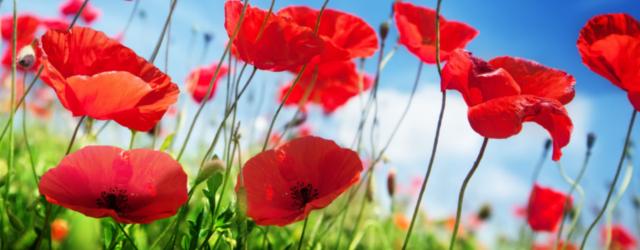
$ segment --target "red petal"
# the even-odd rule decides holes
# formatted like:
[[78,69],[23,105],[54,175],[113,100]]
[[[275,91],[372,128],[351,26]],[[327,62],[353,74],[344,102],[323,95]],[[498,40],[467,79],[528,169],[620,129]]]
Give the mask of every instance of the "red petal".
[[[396,2],[394,5],[396,25],[400,36],[399,42],[407,47],[409,51],[421,59],[423,62],[431,64],[435,63],[435,44],[436,40],[435,23],[436,12],[432,9],[418,6],[405,2]],[[478,33],[473,27],[459,22],[449,22],[445,19],[440,17],[441,49],[441,60],[448,60],[449,54],[455,50],[464,48]]]
[[[350,61],[329,63],[318,65],[310,65],[305,71],[285,104],[294,106],[299,105],[307,91],[311,91],[308,95],[307,103],[315,103],[321,105],[326,113],[330,113],[348,102],[353,97],[370,88],[372,82],[371,78],[362,73],[358,72],[354,63]],[[283,100],[284,96],[292,85],[292,82],[281,87],[280,96],[280,100]],[[314,84],[314,73],[317,69],[317,74]],[[307,89],[313,86],[312,90]]]
[[[325,207],[350,186],[359,180],[362,164],[356,153],[348,149],[343,149],[337,146],[334,142],[316,137],[309,136],[295,139],[274,150],[269,150],[253,157],[246,163],[242,171],[247,195],[248,207],[248,215],[261,225],[286,225],[305,218],[311,210]],[[311,186],[318,194],[303,207],[296,207],[296,200],[290,195],[295,186],[301,184]]]
[[[195,101],[199,103],[203,101],[207,93],[210,84],[214,76],[217,69],[217,65],[210,65],[212,66],[198,68],[190,73],[186,81],[187,89],[192,95],[192,97]],[[210,101],[213,97],[219,80],[229,73],[229,69],[223,65],[220,69],[217,77],[213,84],[211,92],[208,98]]]
[[520,94],[520,87],[506,70],[492,67],[490,64],[478,58],[474,57],[469,53],[462,50],[456,50],[451,55],[450,59],[443,69],[441,87],[443,91],[447,89],[453,89],[459,91],[469,106],[476,105],[485,101],[500,97]]
[[520,87],[522,94],[549,98],[557,100],[563,104],[570,102],[575,95],[575,81],[574,77],[562,71],[544,66],[536,62],[518,58],[505,56],[494,58],[488,62],[494,67],[505,69],[510,74]]
[[[109,146],[87,146],[65,157],[58,166],[46,172],[40,181],[39,190],[50,202],[82,213],[88,216],[99,218],[109,216],[120,222],[127,223],[148,223],[155,220],[172,216],[187,199],[187,177],[179,164],[165,153],[143,149],[128,151]],[[125,203],[120,207],[125,211],[117,211],[111,208],[101,206],[98,201],[114,189],[123,190],[126,197]]]
[[[55,89],[62,104],[76,115],[84,115],[78,111],[83,110],[70,94],[67,79],[76,76],[91,76],[106,72],[127,72],[144,81],[152,90],[140,100],[135,108],[119,114],[112,118],[124,126],[139,131],[148,131],[160,120],[170,105],[177,101],[178,89],[168,76],[142,58],[135,54],[132,50],[109,38],[104,33],[87,28],[75,27],[70,32],[50,30],[41,37],[42,43],[41,50],[44,69],[42,76],[43,81]],[[100,102],[109,102],[104,100],[96,100]]]
[[[315,56],[321,53],[323,49],[324,43],[319,37],[315,35],[311,29],[292,24],[290,21],[275,15],[270,15],[261,34],[260,30],[264,21],[267,16],[267,12],[260,9],[248,6],[241,28],[236,38],[233,42],[233,51],[235,56],[244,61],[260,69],[274,71],[282,71],[298,67],[308,62]],[[234,0],[225,2],[225,27],[229,36],[233,35],[243,9],[243,3]]]
[[611,231],[611,249],[628,250],[636,249],[637,242],[633,234],[628,231],[623,225],[619,224],[615,224],[608,227],[603,227],[601,233],[602,240],[604,243],[607,235],[607,231]]
[[571,207],[571,198],[562,193],[549,188],[543,187],[537,184],[535,184],[529,200],[527,222],[534,231],[539,231],[554,232],[561,221],[564,211],[565,204],[567,203],[567,199],[569,199],[569,204]]
[[626,14],[609,14],[594,17],[581,29],[577,45],[583,61],[590,69],[604,77],[616,85],[626,90],[631,86],[636,84],[639,74],[637,69],[640,67],[640,57],[637,56],[639,50],[637,44],[640,43],[640,23],[631,16]]
[[[17,40],[20,41],[24,41],[30,43],[35,37],[38,28],[40,24],[40,19],[35,16],[27,14],[22,14],[17,17],[17,31],[18,29]],[[11,41],[13,33],[13,16],[9,15],[2,18],[0,26],[1,26],[1,34],[3,39],[7,41]]]
[[[321,19],[318,35],[327,42],[325,50],[321,56],[320,62],[325,62],[343,60],[347,60],[355,58],[369,57],[373,55],[378,48],[378,39],[375,31],[372,27],[359,17],[339,11],[331,9],[325,9]],[[315,29],[317,19],[319,11],[305,6],[289,6],[279,11],[277,15],[292,19],[296,24],[312,29]]]
[[127,72],[105,72],[90,76],[74,76],[67,79],[68,85],[67,93],[72,93],[81,111],[78,112],[96,119],[112,119],[114,114],[120,113],[136,107],[143,97],[152,91],[150,86],[139,78]]
[[522,123],[530,121],[536,122],[547,130],[553,140],[553,160],[559,160],[561,156],[561,148],[568,145],[573,126],[571,121],[564,106],[556,100],[527,95],[520,96],[512,96],[499,98],[471,107],[468,112],[468,116],[471,126],[476,132],[485,137],[501,139],[510,137],[519,133],[522,127]]

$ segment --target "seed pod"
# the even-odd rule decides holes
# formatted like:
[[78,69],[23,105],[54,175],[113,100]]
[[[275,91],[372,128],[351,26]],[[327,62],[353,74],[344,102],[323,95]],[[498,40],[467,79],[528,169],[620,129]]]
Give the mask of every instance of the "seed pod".
[[596,140],[596,136],[595,133],[591,133],[593,132],[589,133],[588,132],[587,139],[587,149],[590,150],[591,150]]
[[396,188],[396,173],[395,169],[390,169],[388,173],[387,180],[387,191],[390,197],[393,198],[395,194]]
[[20,68],[25,69],[29,69],[33,67],[35,65],[36,61],[36,55],[34,50],[32,46],[30,45],[29,45],[24,47],[18,52],[17,57],[17,63]]
[[492,215],[492,208],[490,204],[486,203],[482,205],[478,213],[478,218],[482,221],[486,221],[490,219]]
[[207,161],[202,167],[197,176],[196,180],[196,184],[198,184],[206,180],[214,174],[220,172],[224,172],[226,168],[224,161],[220,160],[217,156],[214,156],[211,160]]
[[389,31],[389,23],[388,21],[384,21],[386,22],[381,23],[379,27],[379,31],[381,39],[385,40],[387,36]]
[[544,146],[544,150],[547,151],[550,149],[552,141],[550,140],[552,139],[546,139]]
[[236,193],[237,197],[237,208],[240,214],[245,215],[246,215],[247,211],[247,200],[246,189],[243,187],[245,186],[240,186],[237,191]]

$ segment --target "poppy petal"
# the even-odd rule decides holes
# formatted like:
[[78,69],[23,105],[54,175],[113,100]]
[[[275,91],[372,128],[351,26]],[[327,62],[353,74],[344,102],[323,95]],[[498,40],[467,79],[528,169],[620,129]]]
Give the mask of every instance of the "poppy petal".
[[[372,27],[359,17],[333,9],[325,9],[322,15],[318,31],[318,35],[326,42],[325,49],[318,64],[332,61],[347,60],[355,58],[364,58],[372,56],[378,50],[378,39],[375,31]],[[278,11],[278,15],[292,20],[297,24],[314,30],[319,11],[305,6],[289,6]]]
[[442,77],[441,88],[443,92],[447,89],[451,89],[459,91],[468,105],[473,106],[488,100],[505,96],[516,95],[520,94],[521,90],[518,84],[506,70],[499,68],[495,68],[481,59],[474,57],[468,52],[461,50],[456,50],[451,55],[442,72]]
[[122,223],[149,223],[155,220],[172,216],[187,201],[187,177],[179,163],[165,153],[144,149],[125,151],[119,148],[110,146],[87,146],[65,157],[57,167],[51,169],[44,174],[39,185],[39,190],[50,202],[82,213],[91,217],[101,218],[109,216]]
[[113,115],[133,108],[140,102],[142,98],[152,90],[150,86],[139,78],[127,72],[115,72],[111,71],[97,74],[92,76],[74,76],[67,79],[68,85],[80,106],[83,108],[82,113],[96,119],[112,119]]
[[[399,42],[408,48],[408,50],[419,58],[425,63],[432,64],[436,63],[435,46],[436,41],[435,22],[436,15],[435,10],[414,5],[410,3],[397,1],[394,5],[395,21],[399,34]],[[441,45],[441,60],[444,61],[448,60],[449,54],[455,50],[464,48],[478,33],[474,28],[466,24],[459,22],[451,22],[441,17],[440,20]]]
[[[268,12],[248,5],[241,27],[237,36],[233,41],[233,52],[236,57],[260,69],[274,71],[282,71],[299,67],[308,62],[315,56],[321,53],[325,44],[311,29],[292,24],[290,21],[282,17],[272,14],[267,17]],[[232,37],[243,10],[243,4],[239,1],[234,0],[225,2],[225,28],[229,37]],[[262,23],[266,21],[266,26]],[[260,29],[264,26],[264,30]]]
[[631,16],[626,14],[608,14],[597,16],[589,20],[587,24],[581,29],[577,44],[578,49],[582,57],[583,62],[593,71],[604,77],[614,84],[626,90],[635,83],[639,74],[637,69],[640,65],[640,57],[638,57],[638,45],[640,38],[640,23]]
[[522,95],[497,98],[472,107],[468,110],[468,116],[471,127],[478,133],[483,136],[490,138],[506,138],[518,134],[522,128],[522,123],[531,121],[539,124],[548,131],[553,141],[553,160],[558,161],[562,154],[561,149],[569,143],[573,125],[564,107],[561,103],[554,99],[543,98],[529,95]]
[[557,228],[562,218],[568,200],[571,205],[571,198],[562,193],[552,189],[535,184],[530,197],[527,212],[528,212],[527,221],[531,228],[535,231],[539,231],[554,232]]
[[536,62],[518,58],[505,56],[494,58],[488,62],[494,67],[505,69],[511,76],[519,86],[522,94],[549,98],[557,100],[563,104],[569,103],[575,95],[575,78],[565,72],[545,66]]

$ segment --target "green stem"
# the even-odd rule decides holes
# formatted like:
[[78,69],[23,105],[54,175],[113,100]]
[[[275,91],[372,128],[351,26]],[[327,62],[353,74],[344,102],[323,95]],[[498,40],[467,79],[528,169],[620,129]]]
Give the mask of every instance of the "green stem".
[[131,130],[131,136],[128,148],[129,150],[133,149],[135,140],[137,133],[137,131],[133,130]]
[[11,175],[15,162],[14,156],[15,152],[14,125],[15,111],[17,111],[12,108],[15,101],[16,83],[17,63],[16,59],[17,33],[18,32],[17,25],[17,0],[13,0],[13,12],[12,10],[13,20],[12,34],[11,45],[11,54],[12,58],[11,63],[11,81],[10,106],[9,129],[9,149],[8,166],[6,175],[4,196],[5,202],[7,202],[11,184]]
[[299,250],[303,248],[302,247],[306,230],[308,222],[310,216],[308,214],[304,221],[302,232],[300,237],[299,240],[297,249]]
[[449,247],[449,250],[453,249],[455,245],[458,231],[460,224],[462,209],[464,198],[465,191],[469,182],[473,176],[477,169],[481,161],[485,151],[487,145],[489,140],[488,138],[484,138],[480,151],[478,155],[474,164],[468,173],[464,180],[459,193],[457,204],[456,214],[456,218]]
[[70,27],[73,27],[79,18],[80,15],[83,11],[89,2],[89,0],[85,0],[76,14],[72,20],[71,24],[70,22]]
[[177,4],[178,0],[172,0],[168,15],[166,19],[162,30],[160,36],[157,41],[156,45],[151,56],[150,57],[149,62],[153,64],[156,59],[158,55],[165,36],[167,32],[170,25],[175,8]]
[[133,247],[133,248],[137,250],[138,249],[135,243],[131,237],[129,235],[121,224],[116,222],[117,223],[115,223],[120,230],[123,234],[127,240]]
[[591,232],[596,226],[603,215],[607,208],[620,175],[622,169],[623,163],[627,153],[627,149],[629,145],[632,131],[635,120],[637,113],[638,112],[634,109],[632,113],[630,122],[629,123],[625,140],[621,155],[619,161],[615,174],[613,181],[610,186],[608,193],[603,206],[592,223],[591,223],[586,232],[582,241],[580,249],[583,250],[585,247],[589,236]]
[[125,35],[129,29],[131,24],[132,23],[139,6],[139,4],[141,0],[134,0],[134,5],[132,10],[127,20],[127,22],[121,33],[121,35],[124,39]]
[[[420,208],[425,191],[432,171],[436,153],[437,151],[442,125],[443,118],[446,106],[446,92],[442,90],[441,97],[441,103],[439,115],[431,153],[427,168],[416,203],[409,228],[404,240],[402,250],[407,249]],[[437,3],[435,21],[436,39],[435,43],[436,65],[439,77],[442,78],[442,69],[440,56],[441,52],[440,16],[442,0],[438,0]],[[487,141],[485,137],[485,141],[483,144],[483,151]],[[454,238],[456,233],[454,232]]]
[[[33,152],[29,142],[29,138],[27,130],[27,105],[26,100],[23,104],[22,117],[22,122],[23,138],[28,155],[29,159],[30,166],[36,187],[39,185],[39,181],[35,167],[35,161]],[[27,80],[26,79],[26,77],[27,73],[25,72],[23,75],[23,79]],[[26,88],[23,92],[23,96],[27,94]]]
[[[238,34],[243,23],[247,8],[248,8],[249,0],[245,0],[244,3],[243,9],[240,15],[239,20],[232,35],[231,35],[223,53],[217,65],[221,65],[230,51],[231,46]],[[192,120],[185,139],[176,158],[179,162],[182,157],[195,127],[195,125],[203,109],[207,102],[203,101],[199,106]],[[212,94],[213,86],[220,72],[221,67],[217,67],[213,77],[209,84],[208,88],[203,100],[208,100],[209,96]]]
[[[586,171],[587,166],[592,153],[590,148],[588,148],[585,154],[585,159],[584,157],[583,163],[575,180],[571,180],[567,175],[565,179],[571,186],[567,194],[568,197],[572,197],[574,190],[581,189],[580,182],[584,175]],[[560,243],[562,235],[565,219],[569,212],[570,212],[571,202],[570,200],[566,200],[564,207],[564,210],[556,238],[556,242]],[[561,174],[565,176],[562,166],[558,163]],[[572,234],[574,228],[572,225],[569,230],[568,236]],[[578,216],[575,216],[572,221],[571,226],[578,218]],[[569,240],[569,238],[566,239]]]
[[[620,188],[616,195],[612,200],[610,209],[607,211],[606,220],[606,228],[611,228],[613,214],[617,206],[622,199],[625,193],[628,188],[632,178],[633,174],[633,161],[629,158],[627,161],[627,167],[621,183]],[[606,233],[604,249],[609,249],[612,239],[611,230],[607,230]]]

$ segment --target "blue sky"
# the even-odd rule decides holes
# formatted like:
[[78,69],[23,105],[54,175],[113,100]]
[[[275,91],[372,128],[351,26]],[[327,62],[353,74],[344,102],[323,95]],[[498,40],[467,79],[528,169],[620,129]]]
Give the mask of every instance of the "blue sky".
[[[624,93],[583,65],[575,45],[579,30],[591,16],[604,13],[626,12],[640,19],[640,5],[634,0],[517,0],[495,0],[489,1],[458,0],[443,2],[443,15],[448,19],[466,22],[480,31],[479,35],[467,48],[478,56],[487,59],[503,55],[523,57],[566,71],[577,78],[577,97],[568,107],[576,127],[571,143],[566,149],[562,162],[572,175],[576,174],[584,153],[586,132],[595,132],[598,136],[591,164],[583,183],[587,192],[586,214],[589,219],[593,216],[591,207],[601,204],[605,194],[604,186],[611,178],[621,150],[625,130],[632,110]],[[512,217],[513,207],[526,200],[529,179],[546,135],[545,131],[530,124],[519,135],[509,139],[491,142],[479,172],[472,182],[464,211],[471,212],[488,200],[495,204],[498,216],[486,234],[489,239],[497,225],[517,226]],[[226,39],[223,27],[224,16],[222,0],[183,1],[178,3],[172,28],[169,73],[180,85],[190,67],[197,64],[214,62],[219,57]],[[480,145],[481,138],[472,131],[466,122],[466,107],[457,93],[450,92],[451,101],[446,115],[441,148],[425,203],[428,212],[438,217],[452,213],[458,188]],[[383,178],[390,167],[397,168],[402,184],[423,173],[432,139],[439,97],[437,90],[438,79],[433,66],[426,66],[416,102],[389,151],[390,163],[380,168],[379,178]],[[417,68],[417,59],[401,47],[382,74],[381,83],[382,122],[380,136],[387,139],[388,129],[393,126],[399,112],[404,106]],[[146,13],[147,19],[136,18],[124,42],[143,56],[148,57],[156,41],[168,9],[168,1],[141,0],[141,8]],[[352,115],[358,115],[358,104],[356,100],[337,112],[333,117],[324,117],[316,110],[310,115],[317,133],[349,145],[355,127]],[[391,0],[374,0],[342,1],[334,0],[329,3],[329,7],[356,14],[376,28],[389,15]],[[94,27],[113,35],[123,28],[133,5],[130,1],[95,0],[91,2],[102,10],[102,16]],[[266,84],[268,105],[262,108],[262,116],[268,117],[274,108],[275,86],[290,78],[287,74],[260,73],[249,91],[257,94],[261,89],[258,84]],[[58,1],[20,0],[20,10],[52,17],[57,15]],[[559,176],[555,165],[547,161],[540,182],[566,191],[567,186]],[[214,32],[215,40],[201,62],[198,58],[202,55],[202,36],[198,35],[196,45],[192,47],[189,42],[194,27],[200,31]],[[319,8],[321,0],[278,0],[275,8],[295,4],[303,4]],[[250,121],[255,120],[253,108],[247,107],[243,113],[241,105],[241,117]],[[211,124],[203,121],[199,128],[205,139],[210,133]],[[210,114],[220,113],[220,103],[215,101],[205,110]],[[622,201],[627,222],[631,220],[630,200]],[[183,98],[187,112],[192,113],[194,105],[189,99]],[[435,7],[435,1],[414,1],[417,5]],[[251,2],[264,8],[268,7],[269,0],[257,0]],[[634,181],[627,194],[636,192],[640,184]],[[10,1],[3,1],[2,12],[9,13]],[[160,56],[156,64],[163,68],[164,56]],[[396,33],[394,29],[388,41],[395,41]],[[370,60],[367,70],[372,74],[373,64]],[[281,121],[287,120],[291,112],[282,115]],[[640,139],[639,127],[632,138]],[[128,138],[113,142],[125,144]]]

